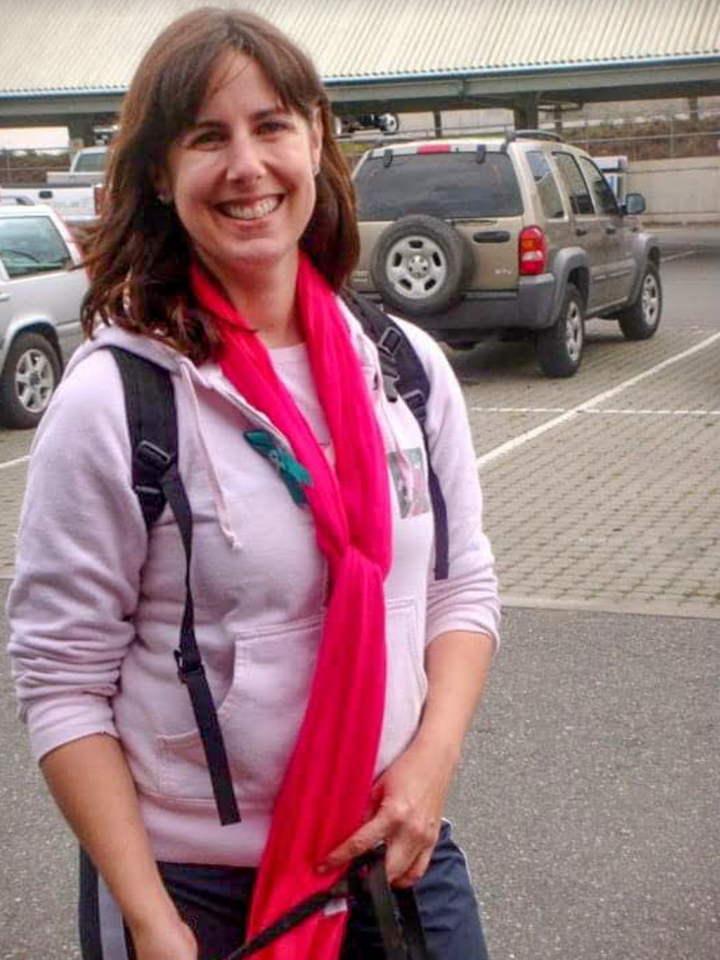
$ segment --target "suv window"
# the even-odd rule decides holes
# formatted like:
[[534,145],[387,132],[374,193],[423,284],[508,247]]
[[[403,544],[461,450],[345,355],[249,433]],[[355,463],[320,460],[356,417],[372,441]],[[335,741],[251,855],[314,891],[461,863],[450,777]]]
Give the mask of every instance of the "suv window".
[[573,213],[577,215],[591,215],[595,212],[589,191],[580,169],[573,155],[557,151],[554,155],[559,172],[568,192]]
[[10,278],[63,269],[70,261],[70,256],[67,246],[55,227],[48,217],[0,217],[0,257]]
[[104,172],[107,160],[107,152],[98,152],[96,153],[84,153],[79,155],[73,170],[78,173],[95,173]]
[[498,153],[486,153],[483,162],[477,163],[475,150],[451,153],[395,155],[387,167],[383,157],[369,157],[359,169],[355,181],[360,219],[368,221],[392,221],[409,214],[423,214],[446,218],[490,218],[521,215],[523,210],[518,182],[509,156]]
[[613,191],[605,179],[603,174],[591,160],[581,157],[580,162],[582,168],[596,202],[597,207],[603,214],[610,215],[616,215],[619,213]]
[[537,188],[538,193],[545,216],[549,219],[563,218],[565,214],[561,197],[556,182],[549,164],[544,154],[540,151],[528,151],[526,155],[528,164]]

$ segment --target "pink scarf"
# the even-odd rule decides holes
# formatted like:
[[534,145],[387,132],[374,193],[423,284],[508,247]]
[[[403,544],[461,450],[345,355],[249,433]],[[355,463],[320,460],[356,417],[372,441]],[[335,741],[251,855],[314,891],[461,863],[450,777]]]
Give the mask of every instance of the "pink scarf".
[[[318,546],[328,563],[331,589],[315,674],[302,727],[275,804],[269,836],[258,875],[247,936],[254,936],[302,899],[329,885],[342,871],[319,876],[315,867],[337,846],[359,827],[366,816],[381,732],[385,697],[385,627],[383,583],[391,561],[391,528],[388,478],[384,448],[358,358],[332,291],[307,258],[301,254],[295,304],[308,349],[316,389],[330,429],[336,457],[335,473],[288,391],[276,375],[265,346],[198,265],[192,267],[191,282],[197,301],[217,319],[225,347],[220,363],[224,374],[251,404],[265,413],[290,442],[297,461],[311,474],[311,484],[303,488],[314,518]],[[259,960],[335,960],[341,949],[347,913],[317,914],[258,954]]]

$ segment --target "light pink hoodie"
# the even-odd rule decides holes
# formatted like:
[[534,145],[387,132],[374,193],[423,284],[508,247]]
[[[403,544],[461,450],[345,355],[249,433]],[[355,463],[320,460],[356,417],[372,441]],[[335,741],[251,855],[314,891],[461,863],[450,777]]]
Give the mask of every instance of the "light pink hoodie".
[[[243,440],[242,432],[252,426],[275,428],[240,396],[212,363],[201,367],[150,340],[106,327],[74,356],[35,438],[20,526],[15,577],[8,603],[13,667],[22,718],[27,722],[36,759],[64,743],[100,731],[121,739],[134,779],[155,854],[158,860],[254,866],[260,861],[274,798],[302,720],[323,619],[326,571],[307,509],[296,506],[274,469]],[[386,582],[388,677],[384,725],[377,768],[380,772],[405,749],[417,729],[427,689],[424,647],[446,630],[486,631],[497,640],[499,609],[492,553],[481,528],[481,499],[474,454],[461,391],[441,350],[424,332],[404,324],[432,382],[427,425],[433,460],[448,506],[451,577],[443,582],[433,580],[433,520],[427,493],[425,455],[418,425],[404,402],[389,403],[384,396],[375,348],[348,314],[348,320],[383,432],[392,481],[394,563]],[[113,343],[159,362],[174,375],[178,411],[180,467],[194,516],[192,582],[198,639],[228,750],[242,823],[221,827],[187,690],[178,681],[174,657],[184,603],[184,557],[177,527],[167,507],[148,539],[139,505],[130,483],[130,448],[121,382],[112,355],[101,347]]]

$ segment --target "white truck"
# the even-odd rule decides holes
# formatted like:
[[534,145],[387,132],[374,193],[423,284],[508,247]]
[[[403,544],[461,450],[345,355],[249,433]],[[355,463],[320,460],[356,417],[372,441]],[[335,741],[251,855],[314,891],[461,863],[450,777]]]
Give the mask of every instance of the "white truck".
[[48,172],[46,178],[49,185],[65,184],[72,182],[93,183],[103,183],[108,154],[108,150],[106,144],[92,147],[83,148],[77,152],[73,158],[69,171],[56,171]]
[[81,149],[75,156],[69,171],[48,172],[46,185],[13,184],[6,187],[0,187],[0,197],[24,198],[36,204],[44,204],[53,208],[70,228],[92,223],[98,216],[107,152],[106,145]]

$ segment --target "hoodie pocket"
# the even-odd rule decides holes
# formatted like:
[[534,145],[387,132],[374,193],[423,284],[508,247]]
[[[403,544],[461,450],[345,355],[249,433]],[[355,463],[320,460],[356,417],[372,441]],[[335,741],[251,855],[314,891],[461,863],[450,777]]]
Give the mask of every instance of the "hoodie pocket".
[[[303,720],[316,663],[324,616],[319,615],[301,620],[233,634],[235,649],[233,679],[227,695],[217,710],[239,805],[266,806],[272,802],[278,790]],[[161,793],[171,799],[213,801],[209,772],[199,733],[196,728],[185,733],[158,736],[160,763],[159,779]]]
[[[233,682],[218,711],[239,807],[268,808],[275,799],[300,731],[314,675],[324,616],[319,616],[234,634],[235,649]],[[376,771],[380,772],[405,749],[417,729],[428,686],[424,668],[424,644],[418,630],[415,601],[411,598],[386,602],[387,680],[383,729]],[[214,803],[207,764],[197,728],[175,735],[158,735],[159,785],[161,794],[170,800]]]

